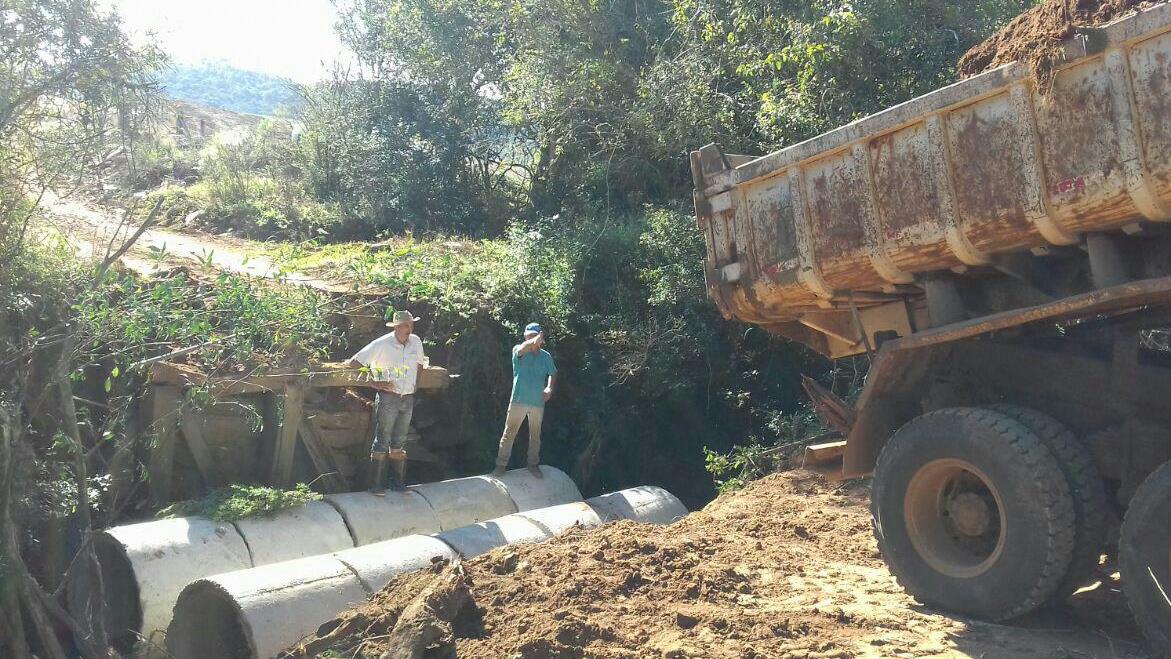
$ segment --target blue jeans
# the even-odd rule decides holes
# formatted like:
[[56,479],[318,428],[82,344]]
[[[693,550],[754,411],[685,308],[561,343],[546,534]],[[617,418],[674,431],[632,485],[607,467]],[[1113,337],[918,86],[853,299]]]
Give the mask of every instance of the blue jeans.
[[375,403],[374,434],[371,453],[387,453],[391,448],[402,449],[406,440],[414,405],[414,394],[409,394],[401,397],[390,393],[379,392],[376,396]]

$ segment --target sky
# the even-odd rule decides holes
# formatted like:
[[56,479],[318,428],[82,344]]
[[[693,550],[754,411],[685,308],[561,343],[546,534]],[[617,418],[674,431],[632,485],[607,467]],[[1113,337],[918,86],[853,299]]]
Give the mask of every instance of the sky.
[[326,77],[332,63],[344,50],[333,29],[337,14],[329,0],[105,0],[106,5],[115,9],[122,15],[125,29],[140,43],[153,33],[155,42],[178,63],[197,64],[206,61],[225,62],[238,68],[272,74],[303,83],[315,82]]

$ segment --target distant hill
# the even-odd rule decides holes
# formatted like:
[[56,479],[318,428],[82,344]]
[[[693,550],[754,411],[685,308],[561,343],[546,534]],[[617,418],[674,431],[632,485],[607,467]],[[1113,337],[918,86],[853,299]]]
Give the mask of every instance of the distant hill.
[[197,66],[176,64],[161,74],[160,82],[165,93],[174,98],[204,105],[236,112],[271,115],[281,106],[292,111],[300,101],[290,81],[267,74],[239,69],[222,63],[204,63]]

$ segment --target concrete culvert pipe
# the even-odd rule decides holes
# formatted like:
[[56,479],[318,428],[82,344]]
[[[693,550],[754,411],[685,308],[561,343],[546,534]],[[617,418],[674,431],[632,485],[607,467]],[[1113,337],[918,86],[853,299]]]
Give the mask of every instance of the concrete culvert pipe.
[[517,511],[522,512],[582,500],[582,495],[571,478],[562,471],[553,467],[542,465],[538,467],[542,477],[537,479],[526,469],[519,469],[506,472],[497,478],[501,482],[516,505]]
[[458,561],[460,557],[448,544],[433,536],[411,535],[335,553],[333,556],[348,566],[357,576],[370,593],[377,592],[387,585],[395,576],[426,567],[437,558]]
[[409,488],[423,497],[429,503],[439,520],[441,530],[452,529],[517,512],[517,508],[503,484],[499,480],[486,476],[474,476],[433,483],[416,485]]
[[442,532],[436,536],[448,544],[466,559],[475,557],[501,546],[526,542],[538,542],[548,539],[553,534],[534,522],[518,514],[514,514],[495,519],[477,523]]
[[[174,603],[180,592],[189,582],[207,574],[248,568],[252,565],[246,544],[233,525],[199,518],[177,518],[114,527],[95,535],[94,544],[102,570],[108,633],[119,649],[128,650],[141,634],[148,639],[167,628]],[[72,602],[84,602],[88,595],[88,580],[81,575],[70,583]]]
[[623,519],[656,524],[668,524],[688,514],[688,510],[674,495],[662,488],[654,486],[639,486],[588,499],[585,503],[592,507],[605,522],[618,521]]
[[321,556],[291,561],[199,579],[182,591],[167,638],[167,647],[175,659],[204,659],[208,657],[269,657],[292,645],[346,609],[384,587],[394,576],[427,566],[437,557],[452,560],[475,557],[501,545],[544,540],[577,524],[589,527],[624,518],[658,524],[672,521],[688,512],[674,496],[658,487],[638,487],[580,502],[516,513],[427,536],[409,536]]
[[[354,547],[355,543],[346,524],[338,510],[325,501],[316,501],[282,511],[271,517],[255,517],[239,520],[234,523],[247,545],[252,558],[252,564],[258,566],[309,556],[324,554]],[[204,572],[202,576],[216,572]]]
[[578,501],[520,513],[517,515],[533,522],[547,531],[552,535],[557,535],[574,526],[589,528],[600,526],[603,522],[600,516],[586,503]]
[[430,534],[441,530],[440,521],[434,510],[424,497],[416,492],[409,490],[403,494],[391,492],[382,498],[363,492],[327,495],[324,499],[338,510],[352,534],[355,546],[361,546],[414,534]]
[[315,631],[320,624],[337,613],[366,600],[369,594],[352,570],[332,555],[299,559],[210,577],[194,581],[183,590],[174,609],[174,619],[167,633],[166,647],[175,658],[194,659],[272,657],[301,638]]

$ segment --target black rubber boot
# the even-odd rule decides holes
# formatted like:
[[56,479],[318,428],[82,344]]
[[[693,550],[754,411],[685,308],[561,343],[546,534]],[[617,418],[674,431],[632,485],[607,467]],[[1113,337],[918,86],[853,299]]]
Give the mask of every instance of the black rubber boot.
[[387,460],[375,460],[374,471],[368,491],[375,496],[385,496],[385,491],[384,480],[386,472],[386,464]]
[[390,489],[398,492],[402,492],[406,490],[405,477],[406,459],[400,460],[392,460],[390,474]]

